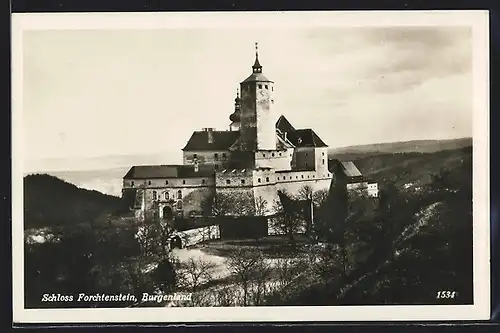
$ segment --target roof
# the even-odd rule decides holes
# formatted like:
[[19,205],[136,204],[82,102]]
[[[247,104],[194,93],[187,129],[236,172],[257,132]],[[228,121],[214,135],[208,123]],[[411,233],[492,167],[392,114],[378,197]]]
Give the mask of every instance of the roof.
[[215,151],[228,150],[231,145],[236,141],[240,134],[239,131],[212,131],[213,137],[213,142],[211,143],[208,142],[208,131],[195,131],[190,138],[185,146],[182,150],[187,151]]
[[214,165],[199,165],[198,171],[194,171],[194,165],[143,165],[141,166],[133,166],[122,179],[143,179],[166,178],[190,178],[209,177],[214,175]]
[[287,133],[287,138],[291,143],[297,147],[327,147],[327,146],[312,129],[297,129],[299,130],[292,131]]
[[358,177],[363,175],[361,173],[352,161],[341,161],[340,163],[346,176],[351,177]]
[[242,82],[242,83],[249,82],[259,81],[266,82],[273,82],[268,79],[261,73],[253,73],[243,81]]
[[276,123],[276,128],[280,130],[282,132],[290,132],[295,131],[295,129],[286,118],[282,115],[281,115]]

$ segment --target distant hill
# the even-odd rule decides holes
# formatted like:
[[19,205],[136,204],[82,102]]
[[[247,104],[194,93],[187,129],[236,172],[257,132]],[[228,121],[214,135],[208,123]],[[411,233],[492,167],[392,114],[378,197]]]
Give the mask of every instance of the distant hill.
[[460,139],[440,140],[419,140],[400,142],[383,143],[364,145],[360,145],[329,149],[329,157],[344,160],[353,160],[364,157],[383,154],[402,153],[414,152],[421,153],[432,153],[440,151],[457,149],[472,146],[472,138],[458,138]]
[[60,226],[71,224],[90,223],[103,214],[118,212],[122,207],[122,202],[120,198],[113,196],[103,194],[97,191],[88,190],[79,188],[56,177],[45,174],[36,174],[24,176],[24,229]]
[[392,181],[401,186],[408,183],[412,183],[416,186],[424,185],[431,181],[431,176],[439,172],[444,168],[453,172],[457,170],[462,170],[462,174],[472,177],[472,147],[464,147],[464,148],[444,150],[431,153],[407,152],[409,153],[377,154],[359,158],[355,160],[355,164],[364,176],[371,180],[379,182]]

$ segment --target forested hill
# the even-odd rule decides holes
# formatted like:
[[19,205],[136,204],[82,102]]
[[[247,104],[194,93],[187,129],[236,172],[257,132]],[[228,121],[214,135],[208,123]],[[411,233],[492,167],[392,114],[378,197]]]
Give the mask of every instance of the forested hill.
[[110,213],[117,213],[121,208],[121,199],[117,197],[103,194],[97,191],[93,191],[79,188],[76,186],[60,179],[46,174],[36,174],[24,176],[24,229],[71,225],[91,222],[103,214]]

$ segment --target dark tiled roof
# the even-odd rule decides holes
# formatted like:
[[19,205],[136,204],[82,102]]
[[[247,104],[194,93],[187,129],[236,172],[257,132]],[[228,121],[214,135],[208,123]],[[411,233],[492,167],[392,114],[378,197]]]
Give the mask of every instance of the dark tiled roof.
[[249,82],[253,82],[257,81],[262,82],[273,82],[268,79],[261,73],[253,73],[243,81],[242,82],[242,83]]
[[124,179],[143,179],[166,178],[188,178],[209,177],[214,175],[214,165],[199,165],[198,171],[194,171],[194,165],[144,165],[142,166],[133,166],[124,177]]
[[211,143],[208,142],[208,131],[195,131],[189,140],[186,145],[182,150],[187,151],[215,151],[228,150],[231,145],[236,141],[240,134],[239,131],[213,131],[213,142]]
[[286,132],[290,132],[295,131],[295,129],[286,118],[285,118],[282,114],[276,123],[276,128],[280,130],[282,133]]
[[287,133],[287,139],[293,144],[297,147],[327,147],[327,146],[312,129],[297,129],[299,130],[292,131]]

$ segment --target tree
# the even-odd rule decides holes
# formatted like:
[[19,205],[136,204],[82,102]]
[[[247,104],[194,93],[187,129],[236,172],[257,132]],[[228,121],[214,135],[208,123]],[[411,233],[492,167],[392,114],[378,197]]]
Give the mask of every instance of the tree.
[[277,232],[288,236],[289,240],[293,247],[295,246],[295,235],[302,229],[304,220],[298,206],[288,193],[282,191],[278,191],[279,199],[273,202],[273,210],[275,214],[271,223],[272,226]]
[[255,276],[255,273],[261,265],[264,258],[260,251],[237,248],[226,258],[226,265],[235,278],[235,282],[243,290],[243,296],[242,305],[245,306],[249,305],[249,295],[252,278]]

